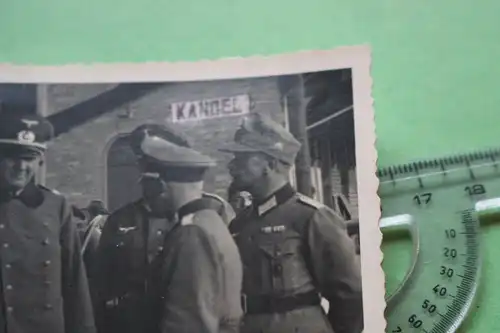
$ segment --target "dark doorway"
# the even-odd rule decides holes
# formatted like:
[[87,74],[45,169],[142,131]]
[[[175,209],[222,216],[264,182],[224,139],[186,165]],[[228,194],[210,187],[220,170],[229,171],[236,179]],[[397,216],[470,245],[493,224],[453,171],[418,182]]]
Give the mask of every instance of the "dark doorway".
[[129,203],[138,200],[141,196],[141,189],[138,182],[140,175],[135,156],[132,151],[129,144],[128,136],[123,135],[116,138],[109,148],[107,156],[106,182],[107,190],[107,207],[111,212]]

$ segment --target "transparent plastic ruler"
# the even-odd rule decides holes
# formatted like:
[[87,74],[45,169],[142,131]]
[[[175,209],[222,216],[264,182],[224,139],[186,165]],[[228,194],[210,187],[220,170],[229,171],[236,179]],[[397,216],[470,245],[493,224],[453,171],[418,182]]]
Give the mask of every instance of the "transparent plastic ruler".
[[473,304],[480,279],[481,263],[481,248],[480,225],[484,223],[500,221],[500,149],[422,161],[379,169],[377,173],[380,180],[379,195],[381,199],[382,218],[380,224],[384,237],[383,243],[399,237],[408,237],[412,243],[412,259],[405,276],[396,289],[388,296],[386,313],[387,323],[386,332],[392,333],[409,332],[438,333],[451,333],[456,331],[464,321]]

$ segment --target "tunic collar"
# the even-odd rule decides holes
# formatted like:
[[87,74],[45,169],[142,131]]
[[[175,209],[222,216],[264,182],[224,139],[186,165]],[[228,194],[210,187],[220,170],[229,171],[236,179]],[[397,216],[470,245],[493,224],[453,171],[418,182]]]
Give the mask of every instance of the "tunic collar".
[[24,189],[17,193],[9,193],[0,195],[0,202],[7,202],[11,200],[17,199],[26,205],[26,206],[34,208],[37,207],[43,203],[45,197],[41,189],[35,184],[30,182],[24,188]]
[[212,208],[212,205],[210,201],[204,198],[199,198],[188,203],[181,207],[177,212],[178,220],[182,220],[182,218],[190,214],[192,214],[198,211]]
[[254,206],[256,210],[257,215],[261,216],[276,207],[282,204],[287,201],[294,196],[296,192],[291,185],[288,183],[282,187],[270,196],[263,200],[255,201]]

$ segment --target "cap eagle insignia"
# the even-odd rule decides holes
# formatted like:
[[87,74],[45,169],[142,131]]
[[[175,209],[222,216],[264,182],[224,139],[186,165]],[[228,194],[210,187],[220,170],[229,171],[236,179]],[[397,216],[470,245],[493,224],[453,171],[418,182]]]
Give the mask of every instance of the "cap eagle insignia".
[[17,136],[19,142],[24,143],[32,143],[34,142],[36,138],[35,134],[31,131],[25,130],[21,131],[20,131]]
[[39,121],[37,120],[21,119],[21,123],[22,122],[26,125],[28,129],[31,128],[31,127],[39,124]]

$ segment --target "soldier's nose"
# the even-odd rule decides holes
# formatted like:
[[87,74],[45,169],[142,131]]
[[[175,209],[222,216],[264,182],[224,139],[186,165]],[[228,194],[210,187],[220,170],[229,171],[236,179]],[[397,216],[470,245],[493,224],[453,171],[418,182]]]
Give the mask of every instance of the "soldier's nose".
[[16,168],[22,171],[24,171],[28,169],[30,164],[30,162],[22,159],[20,160],[18,160],[15,166],[16,166]]

